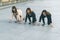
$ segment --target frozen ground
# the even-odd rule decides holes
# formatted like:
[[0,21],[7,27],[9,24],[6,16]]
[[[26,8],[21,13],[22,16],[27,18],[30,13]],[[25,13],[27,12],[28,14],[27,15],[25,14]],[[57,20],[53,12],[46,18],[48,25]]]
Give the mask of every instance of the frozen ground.
[[[27,23],[25,26],[24,24],[18,24],[18,23],[15,23],[13,22],[13,23],[9,23],[8,21],[9,21],[9,17],[11,13],[11,7],[12,7],[12,5],[8,8],[0,10],[0,40],[60,40],[60,1],[59,0],[42,0],[42,1],[39,1],[39,0],[38,1],[31,1],[31,2],[21,3],[21,4],[19,3],[18,4],[14,4],[18,8],[22,9],[23,13],[25,17],[25,11],[27,7],[29,7],[32,8],[32,10],[34,10],[35,13],[36,13],[37,16],[37,19],[39,19],[39,16],[40,16],[41,12],[44,9],[48,10],[52,14],[53,25],[54,27],[48,27],[48,26],[42,27],[42,26],[33,26],[33,25],[28,25]],[[37,20],[38,21],[38,20]]]

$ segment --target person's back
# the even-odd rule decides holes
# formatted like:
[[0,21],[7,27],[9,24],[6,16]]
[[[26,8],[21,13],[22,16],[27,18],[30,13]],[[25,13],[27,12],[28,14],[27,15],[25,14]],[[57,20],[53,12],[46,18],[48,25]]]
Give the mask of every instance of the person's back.
[[17,18],[19,21],[23,21],[24,18],[23,17],[22,10],[21,9],[17,9],[18,15],[17,14]]
[[18,15],[22,15],[22,10],[21,9],[17,9]]

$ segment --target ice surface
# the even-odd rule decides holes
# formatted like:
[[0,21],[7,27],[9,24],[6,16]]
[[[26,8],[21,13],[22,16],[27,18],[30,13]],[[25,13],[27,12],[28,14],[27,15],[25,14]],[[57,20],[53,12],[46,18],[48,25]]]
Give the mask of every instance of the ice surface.
[[[57,1],[53,0],[49,1],[50,0],[43,0],[41,1],[32,1],[24,3],[19,4],[21,3],[14,4],[16,7],[22,9],[24,15],[25,17],[25,11],[27,7],[30,7],[33,11],[34,9],[34,11],[36,14],[37,19],[39,19],[39,15],[40,16],[42,10],[45,9],[49,11],[52,15],[53,25],[53,27],[51,27],[45,26],[45,27],[34,25],[36,26],[32,25],[24,24],[13,23],[15,22],[9,23],[9,17],[11,13],[11,9],[12,5],[8,8],[0,10],[0,40],[60,40],[60,1],[58,0],[59,1],[55,0]],[[37,20],[37,21],[38,21],[38,20]]]

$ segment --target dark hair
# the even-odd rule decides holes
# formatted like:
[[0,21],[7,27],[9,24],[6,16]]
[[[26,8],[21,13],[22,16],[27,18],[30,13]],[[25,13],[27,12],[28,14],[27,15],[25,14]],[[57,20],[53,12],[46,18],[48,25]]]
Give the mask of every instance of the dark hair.
[[29,9],[30,13],[32,12],[31,9],[31,8],[27,8],[26,10],[26,14]]
[[[17,9],[14,5],[12,8],[12,14],[13,13],[17,13]],[[14,8],[15,10],[14,12],[13,10]]]
[[44,11],[46,15],[50,15],[49,14],[47,10],[43,10],[42,13],[42,15]]
[[43,10],[43,12],[48,12],[45,10]]

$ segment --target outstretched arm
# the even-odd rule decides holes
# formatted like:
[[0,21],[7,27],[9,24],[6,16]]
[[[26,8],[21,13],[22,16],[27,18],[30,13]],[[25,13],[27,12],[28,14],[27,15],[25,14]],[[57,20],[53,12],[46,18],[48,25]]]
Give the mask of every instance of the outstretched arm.
[[39,21],[40,22],[41,22],[42,16],[40,16]]

